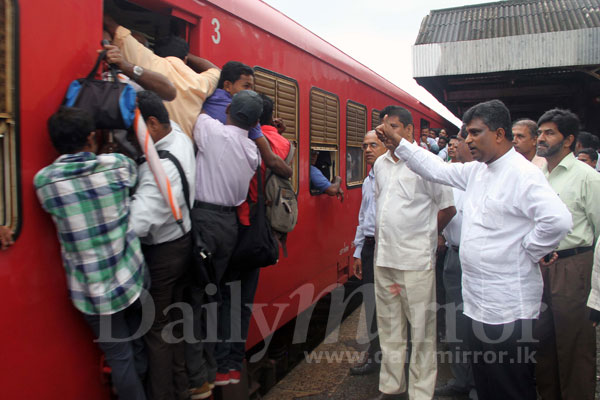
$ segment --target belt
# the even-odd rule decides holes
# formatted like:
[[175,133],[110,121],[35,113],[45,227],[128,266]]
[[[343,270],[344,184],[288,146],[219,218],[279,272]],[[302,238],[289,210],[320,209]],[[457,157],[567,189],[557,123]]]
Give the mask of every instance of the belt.
[[375,238],[372,236],[365,236],[365,243],[375,243]]
[[235,206],[229,206],[217,205],[200,201],[195,201],[194,204],[194,208],[206,209],[209,210],[223,212],[229,212],[227,213],[235,212],[237,207]]
[[451,245],[450,246],[454,251],[458,253],[459,251],[459,246]]
[[590,251],[593,249],[593,246],[589,246],[587,247],[580,247],[558,251],[556,253],[558,254],[559,258],[564,258],[575,255]]

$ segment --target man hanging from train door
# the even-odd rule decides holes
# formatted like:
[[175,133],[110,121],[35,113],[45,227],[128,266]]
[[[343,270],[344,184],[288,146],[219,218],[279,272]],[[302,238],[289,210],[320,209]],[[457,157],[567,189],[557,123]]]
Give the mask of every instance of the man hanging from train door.
[[84,111],[76,108],[61,107],[47,122],[52,144],[61,155],[51,164],[37,173],[34,180],[37,196],[44,210],[50,214],[57,228],[70,295],[74,305],[83,315],[97,338],[106,337],[105,328],[110,327],[109,337],[119,341],[99,341],[98,345],[104,352],[107,364],[111,367],[113,382],[121,398],[135,400],[146,400],[140,375],[145,371],[135,370],[142,366],[135,361],[136,349],[130,338],[136,331],[134,326],[137,312],[141,308],[140,301],[147,272],[139,241],[129,221],[129,193],[137,181],[137,171],[134,161],[121,154],[96,154],[98,147],[95,137],[93,117]]
[[[237,61],[229,61],[223,66],[215,92],[207,98],[203,106],[203,112],[225,124],[226,120],[226,108],[231,102],[234,95],[242,90],[254,90],[254,70],[249,66]],[[249,134],[249,138],[253,140],[259,149],[261,157],[267,167],[277,175],[287,179],[292,176],[293,172],[292,168],[284,162],[284,160],[272,151],[271,146],[264,136],[260,124],[250,130]]]
[[170,36],[155,44],[156,55],[131,35],[131,31],[117,24],[112,17],[104,15],[104,27],[113,39],[113,44],[119,47],[125,59],[136,67],[151,70],[162,74],[168,78],[175,86],[177,93],[175,99],[164,103],[172,120],[176,122],[188,136],[192,137],[192,129],[204,102],[215,90],[219,79],[219,69],[211,62],[189,53],[189,45],[180,37]]
[[[350,368],[351,375],[363,375],[371,373],[377,370],[378,366],[376,358],[380,350],[377,326],[374,284],[374,269],[373,265],[375,246],[375,230],[376,208],[374,196],[374,171],[373,167],[362,183],[362,200],[358,218],[359,222],[357,228],[354,242],[355,248],[353,269],[356,276],[363,281],[363,302],[365,309],[367,332],[369,339],[369,345],[363,362]],[[366,164],[372,167],[377,159],[387,151],[386,147],[378,138],[374,130],[365,134],[362,147]]]
[[[436,359],[436,338],[435,261],[438,235],[456,213],[451,189],[446,186],[429,182],[408,169],[405,162],[394,154],[395,144],[386,139],[387,152],[374,163],[376,213],[375,281],[377,319],[382,357],[379,384],[380,395],[377,399],[405,399],[406,383],[404,368],[407,350],[407,332],[409,320],[412,346],[408,384],[408,395],[411,400],[430,400],[433,396],[437,374]],[[396,134],[413,143],[413,122],[411,113],[403,107],[397,106],[387,109],[386,126]]]

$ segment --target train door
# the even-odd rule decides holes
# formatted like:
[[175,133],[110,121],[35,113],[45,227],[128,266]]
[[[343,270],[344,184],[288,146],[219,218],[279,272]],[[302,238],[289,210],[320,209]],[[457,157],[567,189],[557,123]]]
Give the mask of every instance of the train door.
[[16,57],[15,52],[16,42],[15,27],[16,29],[15,4],[10,0],[1,0],[0,5],[0,187],[0,225],[8,226],[12,230],[16,232],[20,225],[19,210],[20,206],[19,202],[18,163],[17,121],[16,102]]

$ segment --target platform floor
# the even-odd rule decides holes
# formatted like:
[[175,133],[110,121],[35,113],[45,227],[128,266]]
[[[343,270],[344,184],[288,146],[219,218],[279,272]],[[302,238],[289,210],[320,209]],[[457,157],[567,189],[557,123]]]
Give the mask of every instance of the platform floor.
[[[297,366],[263,397],[264,400],[323,400],[327,399],[346,400],[366,400],[378,396],[378,372],[365,376],[351,376],[348,369],[361,358],[361,354],[366,348],[366,325],[361,315],[362,307],[359,307],[342,323],[338,332],[333,332],[316,348],[310,353],[305,355],[305,360]],[[443,384],[452,376],[448,364],[438,363],[438,370],[437,385]],[[464,400],[466,397],[435,397],[436,400]],[[600,400],[600,393],[597,388],[596,400]],[[598,334],[598,349],[600,349],[600,330]],[[600,353],[598,359],[600,365]]]

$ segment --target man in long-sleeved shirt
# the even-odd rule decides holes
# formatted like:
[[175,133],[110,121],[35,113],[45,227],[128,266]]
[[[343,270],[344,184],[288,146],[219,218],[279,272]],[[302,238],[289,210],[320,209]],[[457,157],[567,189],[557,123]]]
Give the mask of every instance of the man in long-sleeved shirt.
[[472,327],[469,339],[475,383],[480,399],[537,399],[531,359],[523,354],[531,354],[531,338],[524,336],[535,318],[539,316],[543,284],[538,261],[555,248],[572,226],[572,218],[568,210],[545,180],[542,171],[513,150],[511,142],[512,138],[509,110],[499,100],[493,100],[473,106],[463,117],[468,134],[466,141],[476,162],[448,164],[404,139],[384,124],[384,137],[398,145],[395,154],[406,162],[409,168],[428,180],[450,185],[465,191],[460,253],[462,272],[464,314],[471,319]]
[[[142,163],[138,168],[139,182],[131,203],[131,224],[142,243],[142,250],[149,269],[152,284],[149,291],[155,306],[155,317],[151,327],[144,338],[148,355],[147,393],[150,399],[177,399],[188,395],[187,378],[184,367],[184,343],[174,339],[172,333],[166,327],[169,322],[173,322],[172,313],[164,312],[172,304],[182,300],[185,276],[190,263],[192,242],[190,233],[191,223],[183,188],[183,180],[174,162],[167,158],[162,158],[161,163],[171,184],[172,193],[182,211],[183,223],[179,225],[173,216],[159,189],[154,176],[147,162]],[[195,180],[195,159],[191,141],[175,123],[171,124],[168,113],[162,101],[155,92],[143,91],[138,94],[137,103],[152,138],[158,151],[168,151],[179,163],[184,172],[186,181],[192,184]],[[194,193],[190,191],[188,200],[192,205],[194,198]]]
[[539,392],[543,399],[594,399],[595,394],[596,346],[595,330],[589,320],[589,309],[585,306],[590,290],[593,259],[593,247],[600,230],[600,173],[577,160],[573,154],[579,128],[579,118],[568,110],[554,109],[544,113],[538,122],[539,129],[537,154],[548,161],[542,170],[550,185],[570,211],[573,221],[573,229],[560,243],[549,262],[542,262],[541,267],[544,285],[543,303],[548,306],[543,309],[535,330],[536,337],[540,340],[537,354],[536,377]]
[[188,136],[192,137],[192,129],[201,110],[204,100],[213,93],[216,88],[220,74],[219,69],[211,62],[189,54],[189,48],[183,39],[176,37],[170,37],[170,41],[160,47],[166,51],[164,54],[156,49],[159,55],[155,54],[131,35],[131,31],[119,25],[109,16],[104,16],[104,27],[113,38],[113,44],[119,47],[125,59],[135,66],[154,71],[166,76],[176,88],[176,98],[165,104],[171,119],[177,123]]
[[[353,268],[356,276],[363,280],[363,302],[365,309],[367,332],[370,340],[367,352],[367,356],[362,363],[351,368],[351,373],[355,375],[363,375],[373,372],[377,369],[375,360],[376,352],[380,352],[375,308],[374,275],[373,263],[375,246],[375,227],[376,211],[373,186],[374,182],[374,172],[372,168],[362,183],[362,199],[354,243],[355,247]],[[365,136],[362,145],[366,164],[372,166],[378,158],[387,151],[384,145],[377,137],[375,131],[369,131]]]
[[[211,96],[207,98],[203,106],[203,112],[225,124],[226,120],[226,108],[231,102],[234,95],[242,90],[254,90],[254,72],[252,68],[238,61],[229,61],[224,65],[215,91]],[[254,141],[260,152],[262,159],[267,167],[277,175],[286,178],[292,177],[293,169],[288,165],[277,155],[273,152],[269,143],[262,133],[260,123],[258,125],[250,129],[248,137]]]
[[[435,350],[435,253],[438,235],[455,213],[451,189],[445,186],[427,181],[408,169],[407,164],[392,153],[395,147],[390,141],[385,142],[388,151],[374,163],[376,215],[374,274],[378,328],[382,357],[379,384],[380,396],[376,399],[397,399],[407,387],[404,371],[404,362],[407,350],[407,333],[409,320],[412,349],[410,359],[410,375],[408,381],[408,396],[415,400],[431,399],[434,393],[437,370]],[[391,130],[413,141],[413,121],[410,111],[395,105],[387,111]]]
[[[257,124],[262,112],[262,100],[254,91],[242,90],[235,95],[228,110],[226,125],[204,113],[200,115],[194,128],[194,139],[198,148],[196,182],[196,200],[192,211],[193,229],[199,229],[202,238],[212,255],[212,264],[214,279],[222,298],[218,306],[218,314],[208,318],[218,318],[218,334],[221,339],[228,339],[230,330],[230,288],[224,280],[238,237],[238,226],[236,208],[246,200],[250,182],[260,163],[258,149],[252,140],[248,138],[248,131]],[[187,344],[186,357],[191,387],[200,388],[207,382],[213,382],[218,386],[239,382],[239,376],[231,377],[228,368],[224,370],[224,366],[217,366],[215,360],[215,342],[200,342]],[[202,296],[204,288],[192,288],[193,295],[194,319],[202,313]],[[209,363],[202,362],[205,356]]]

